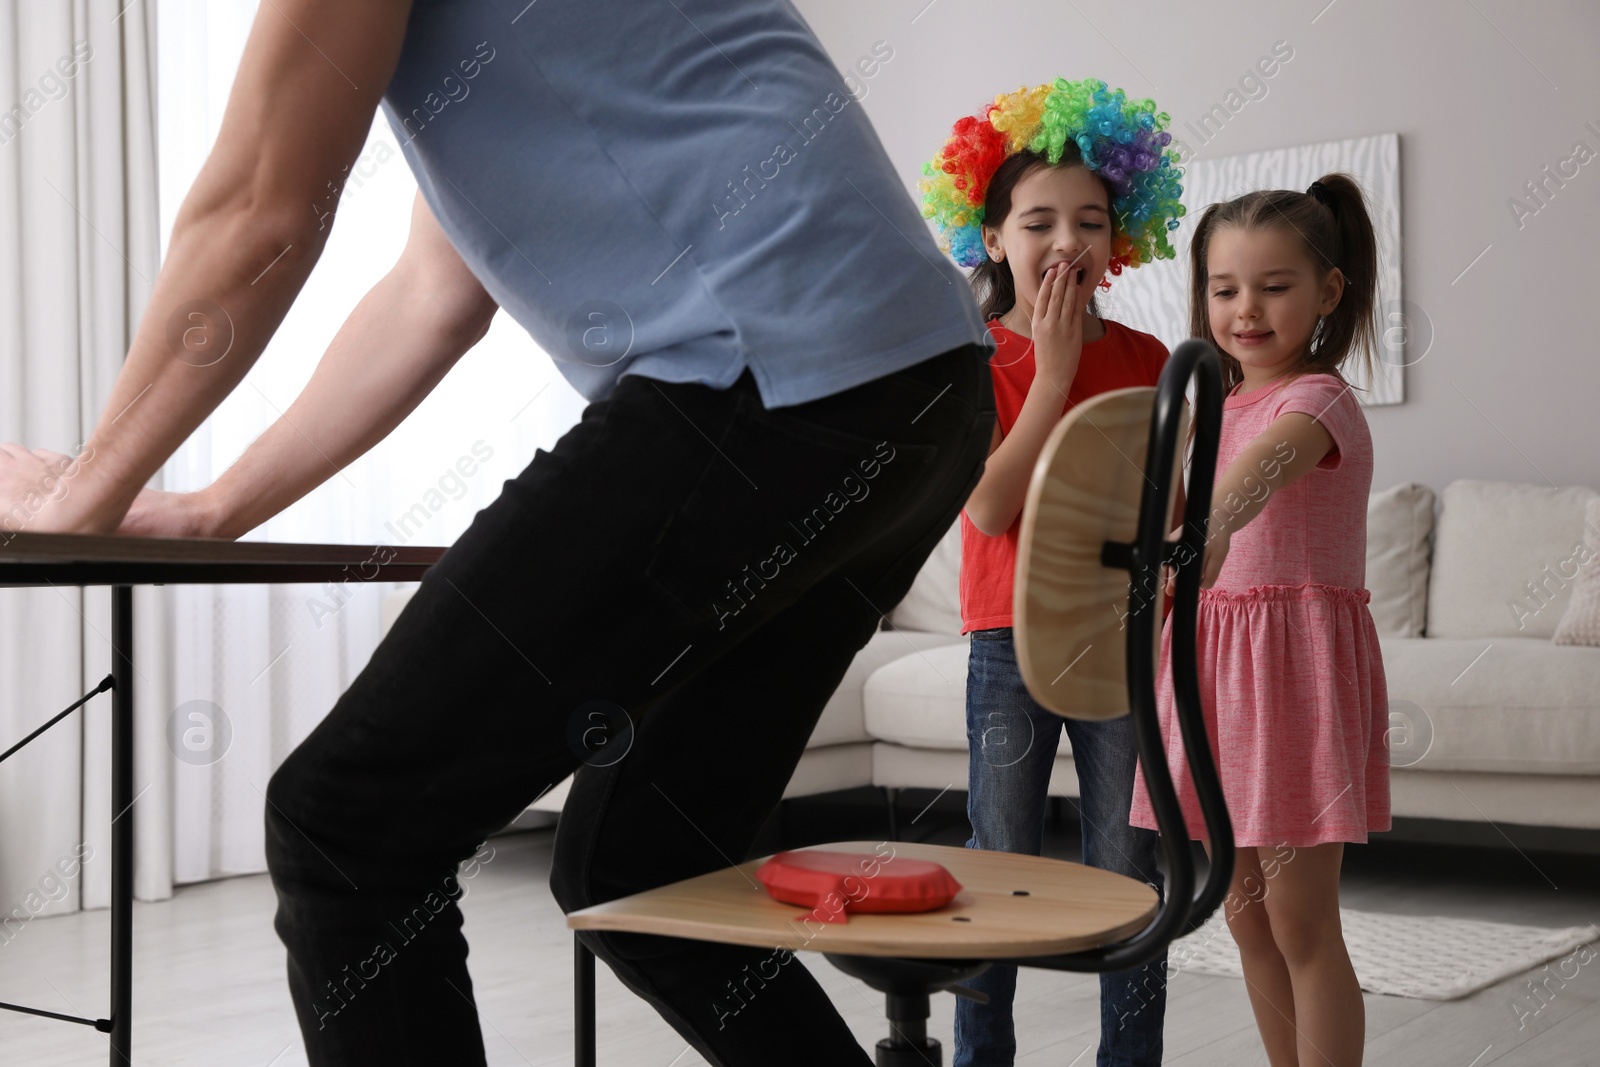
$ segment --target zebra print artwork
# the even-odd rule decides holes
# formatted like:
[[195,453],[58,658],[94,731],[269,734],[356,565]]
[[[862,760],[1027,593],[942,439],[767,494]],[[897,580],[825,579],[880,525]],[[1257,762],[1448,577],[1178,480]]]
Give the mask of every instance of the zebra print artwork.
[[1188,337],[1189,236],[1205,207],[1256,189],[1282,188],[1303,191],[1315,180],[1330,172],[1348,172],[1366,191],[1377,240],[1378,265],[1376,381],[1369,381],[1354,359],[1340,371],[1357,387],[1356,395],[1367,405],[1403,403],[1404,367],[1422,358],[1432,341],[1432,327],[1424,311],[1403,301],[1400,271],[1400,218],[1398,134],[1391,133],[1210,159],[1196,159],[1184,164],[1183,203],[1188,211],[1172,236],[1177,259],[1151,262],[1113,279],[1111,291],[1097,294],[1102,315],[1157,337],[1171,349]]

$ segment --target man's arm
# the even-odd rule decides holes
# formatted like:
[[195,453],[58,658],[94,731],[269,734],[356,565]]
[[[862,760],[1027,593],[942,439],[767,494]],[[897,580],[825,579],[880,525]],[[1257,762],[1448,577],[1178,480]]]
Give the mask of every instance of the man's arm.
[[197,536],[237,538],[288,507],[382,440],[430,393],[465,352],[486,334],[498,306],[462,261],[419,193],[414,204],[410,235],[396,266],[361,300],[339,331],[298,399],[210,487],[188,494],[142,492],[117,532],[155,536]]
[[[261,6],[251,30],[216,143],[175,219],[168,254],[124,365],[93,433],[46,507],[29,510],[27,530],[113,532],[143,485],[247,373],[287,313],[322,251],[333,220],[325,213],[336,201],[340,179],[359,152],[399,58],[411,7],[409,0],[278,0]],[[0,511],[30,492],[22,449],[0,453]]]

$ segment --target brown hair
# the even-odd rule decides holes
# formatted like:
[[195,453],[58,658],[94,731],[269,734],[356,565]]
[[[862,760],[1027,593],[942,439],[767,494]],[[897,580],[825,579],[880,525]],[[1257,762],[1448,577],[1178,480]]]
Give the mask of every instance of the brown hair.
[[[1015,188],[1022,178],[1041,167],[1084,166],[1081,155],[1075,143],[1069,140],[1064,144],[1059,163],[1051,164],[1043,154],[1023,149],[1006,158],[996,170],[989,183],[984,201],[984,226],[998,230],[1012,210],[1012,199]],[[986,257],[968,276],[985,322],[1010,311],[1016,304],[1016,294],[1011,269],[1007,264]],[[1095,175],[1106,189],[1108,214],[1111,235],[1117,232],[1115,216],[1110,206],[1114,203],[1114,193],[1102,177]],[[1100,317],[1096,298],[1092,295],[1088,306],[1091,316]]]
[[1290,376],[1321,373],[1342,377],[1337,371],[1353,351],[1359,357],[1368,380],[1372,380],[1377,342],[1374,320],[1377,262],[1375,234],[1361,187],[1349,174],[1333,173],[1318,179],[1331,205],[1308,193],[1288,190],[1254,191],[1227,202],[1210,205],[1201,216],[1191,242],[1191,336],[1211,342],[1222,360],[1225,394],[1244,378],[1238,360],[1227,353],[1212,335],[1209,324],[1206,263],[1210,237],[1218,230],[1232,226],[1243,230],[1276,228],[1295,231],[1319,273],[1337,266],[1347,282],[1338,306],[1324,318]]

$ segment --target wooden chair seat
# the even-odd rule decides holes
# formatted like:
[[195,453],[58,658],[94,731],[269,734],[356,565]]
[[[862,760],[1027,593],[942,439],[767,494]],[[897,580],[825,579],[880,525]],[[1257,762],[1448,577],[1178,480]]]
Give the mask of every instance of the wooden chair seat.
[[964,888],[951,903],[935,911],[903,914],[853,913],[842,923],[806,922],[809,910],[773,900],[755,876],[765,857],[568,914],[568,927],[575,930],[626,931],[758,947],[877,957],[982,960],[1074,952],[1119,940],[1147,927],[1159,904],[1153,888],[1130,878],[1074,863],[1015,854],[906,842],[850,841],[814,847],[876,856],[886,872],[898,857],[941,863]]

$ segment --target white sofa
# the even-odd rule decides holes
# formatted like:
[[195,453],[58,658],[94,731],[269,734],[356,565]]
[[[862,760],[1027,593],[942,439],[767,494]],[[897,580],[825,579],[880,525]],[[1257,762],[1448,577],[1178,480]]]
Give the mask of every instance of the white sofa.
[[[1448,485],[1439,501],[1427,487],[1407,483],[1370,496],[1366,575],[1389,691],[1394,815],[1553,827],[1600,828],[1600,648],[1551,642],[1571,594],[1574,551],[1584,543],[1586,503],[1600,495],[1584,487],[1556,489],[1516,483],[1463,480]],[[961,636],[958,603],[959,530],[953,526],[905,597],[858,655],[820,720],[784,796],[802,796],[861,786],[966,790],[968,762],[964,708],[968,639]],[[1079,789],[1069,746],[1062,736],[1050,794],[1075,797]],[[562,783],[533,806],[540,811],[558,812],[570,783]],[[402,589],[384,605],[390,620],[411,592]],[[1600,528],[1593,528],[1586,543],[1600,549]]]

